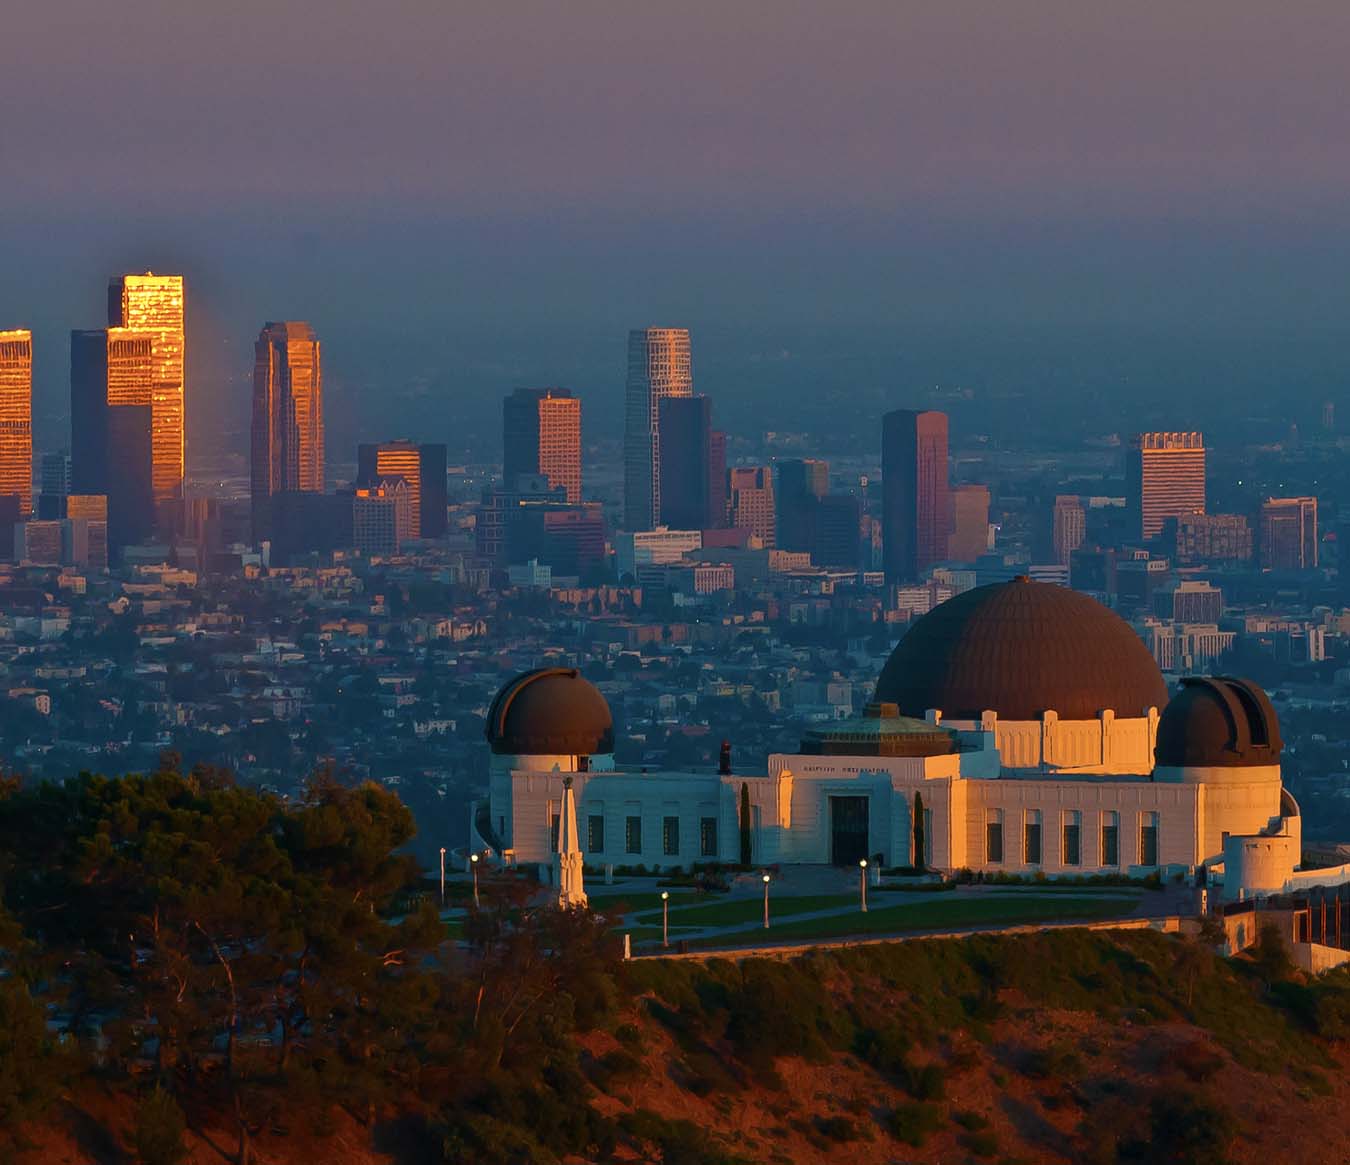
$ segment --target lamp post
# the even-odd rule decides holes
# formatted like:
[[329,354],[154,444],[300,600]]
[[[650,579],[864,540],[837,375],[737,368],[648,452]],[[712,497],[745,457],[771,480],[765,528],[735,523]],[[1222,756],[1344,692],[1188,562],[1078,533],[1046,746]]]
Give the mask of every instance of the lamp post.
[[668,948],[669,944],[668,939],[668,913],[669,891],[662,891],[661,896],[663,907],[663,948]]
[[471,855],[470,859],[473,878],[473,888],[475,909],[480,908],[478,871],[479,855],[475,853]]
[[865,858],[859,861],[860,872],[861,912],[868,912],[867,899],[867,869],[868,863]]
[[763,911],[763,928],[768,929],[770,925],[769,916],[769,891],[770,875],[765,873],[762,878],[764,888]]
[[440,859],[440,900],[442,909],[444,909],[446,901],[445,880],[445,863],[446,847],[441,847],[439,851]]

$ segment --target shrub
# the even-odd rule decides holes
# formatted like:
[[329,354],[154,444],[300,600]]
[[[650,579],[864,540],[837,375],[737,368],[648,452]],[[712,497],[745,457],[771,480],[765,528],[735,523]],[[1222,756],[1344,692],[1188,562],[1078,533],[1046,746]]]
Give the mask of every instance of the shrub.
[[976,1131],[962,1134],[959,1140],[960,1144],[977,1157],[985,1158],[994,1156],[999,1150],[999,1140],[996,1134],[991,1131]]
[[888,1023],[882,1028],[861,1030],[856,1046],[857,1052],[864,1061],[877,1070],[892,1077],[900,1078],[908,1066],[907,1056],[911,1043],[908,1033],[897,1023]]
[[967,1110],[957,1110],[952,1113],[952,1120],[968,1131],[981,1131],[987,1129],[990,1123],[989,1119],[982,1114]]
[[904,1102],[892,1110],[886,1121],[887,1130],[895,1139],[914,1147],[921,1147],[933,1133],[939,1130],[943,1123],[941,1110],[936,1104],[921,1102]]
[[860,1136],[859,1130],[852,1119],[842,1116],[832,1116],[830,1117],[817,1117],[815,1122],[816,1128],[821,1135],[831,1141],[839,1143],[846,1143],[858,1140]]
[[1222,1067],[1223,1061],[1203,1040],[1195,1039],[1187,1042],[1172,1050],[1168,1062],[1179,1071],[1189,1080],[1195,1083],[1202,1083],[1210,1079]]
[[158,1086],[141,1100],[137,1107],[134,1134],[137,1156],[142,1165],[177,1165],[187,1157],[187,1150],[183,1140],[186,1124],[184,1114],[172,1095]]
[[1209,1162],[1226,1160],[1228,1148],[1236,1133],[1236,1123],[1230,1110],[1219,1101],[1195,1089],[1161,1089],[1150,1102],[1151,1159],[1182,1165],[1204,1165]]
[[940,1065],[930,1063],[925,1065],[908,1065],[904,1074],[903,1084],[906,1091],[917,1100],[929,1101],[942,1099],[945,1095],[945,1073]]

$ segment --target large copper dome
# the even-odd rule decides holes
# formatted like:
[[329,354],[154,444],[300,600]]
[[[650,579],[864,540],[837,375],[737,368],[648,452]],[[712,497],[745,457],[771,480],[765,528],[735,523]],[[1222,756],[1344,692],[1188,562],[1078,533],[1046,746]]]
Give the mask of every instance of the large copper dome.
[[506,684],[493,699],[484,731],[494,753],[508,755],[589,755],[613,753],[613,722],[609,707],[602,693],[575,669],[547,668],[523,673]]
[[1164,707],[1168,690],[1156,663],[1138,635],[1121,618],[1091,598],[1067,588],[1018,578],[1010,582],[974,588],[940,605],[919,620],[894,649],[879,678],[875,699],[897,704],[904,715],[923,716],[928,709],[939,709],[947,719],[973,720],[989,709],[1008,720],[1032,720],[1052,709],[1063,719],[1093,719],[1106,708],[1123,717],[1139,717],[1150,707]]

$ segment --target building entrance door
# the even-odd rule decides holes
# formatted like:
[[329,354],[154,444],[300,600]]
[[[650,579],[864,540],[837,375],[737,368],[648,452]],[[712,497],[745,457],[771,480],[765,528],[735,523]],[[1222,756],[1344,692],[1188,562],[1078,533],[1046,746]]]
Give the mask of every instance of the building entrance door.
[[869,799],[864,796],[830,796],[831,840],[831,862],[837,866],[856,866],[860,860],[868,856],[869,826]]

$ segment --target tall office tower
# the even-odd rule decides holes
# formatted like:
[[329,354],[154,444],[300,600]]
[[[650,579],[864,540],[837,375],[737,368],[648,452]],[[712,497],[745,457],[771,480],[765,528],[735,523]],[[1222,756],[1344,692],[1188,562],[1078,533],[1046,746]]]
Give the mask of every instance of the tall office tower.
[[103,494],[108,498],[108,539],[114,550],[144,540],[154,528],[153,401],[157,372],[154,334],[122,327],[103,330],[71,332],[71,490],[77,494]]
[[58,520],[65,517],[66,499],[70,492],[71,476],[71,459],[67,450],[48,452],[41,455],[39,465],[39,494],[37,508],[39,518],[45,520]]
[[775,489],[777,516],[777,547],[789,551],[814,552],[819,502],[829,493],[829,467],[826,461],[812,459],[789,459],[778,462]]
[[725,527],[727,523],[727,496],[726,433],[720,430],[712,430],[710,434],[708,479],[709,483],[709,519],[707,528],[712,529]]
[[946,557],[948,529],[948,419],[944,413],[933,411],[896,410],[883,416],[882,446],[883,550],[885,577],[892,582],[917,581],[923,570]]
[[1316,497],[1292,497],[1288,498],[1270,498],[1261,506],[1260,523],[1260,560],[1262,569],[1280,571],[1314,569],[1318,566],[1318,506]]
[[954,562],[973,563],[990,549],[989,526],[990,492],[987,486],[975,484],[966,484],[950,488],[948,493],[950,512],[946,557]]
[[1331,401],[1327,401],[1323,403],[1321,411],[1321,424],[1323,431],[1329,434],[1335,432],[1336,425],[1335,418],[1335,404]]
[[540,475],[546,476],[551,486],[564,488],[568,503],[580,503],[582,494],[581,444],[581,401],[564,388],[527,389],[520,388],[508,395],[503,402],[503,487],[511,490],[517,477]]
[[400,478],[408,485],[409,511],[407,530],[402,536],[407,539],[436,537],[444,533],[446,522],[446,446],[442,444],[418,444],[407,439],[377,444],[362,444],[358,446],[357,486],[367,487]]
[[1055,498],[1052,523],[1052,538],[1054,561],[1061,565],[1070,566],[1073,552],[1082,545],[1086,537],[1086,512],[1079,497],[1075,495],[1060,495]]
[[324,433],[320,344],[309,324],[294,321],[266,323],[256,343],[251,425],[251,492],[255,542],[271,537],[270,498],[281,492],[323,492],[325,484]]
[[624,445],[624,503],[626,528],[631,531],[649,530],[656,525],[661,512],[660,481],[659,407],[662,399],[692,396],[692,381],[689,331],[682,328],[645,328],[629,332]]
[[32,512],[32,333],[26,330],[0,330],[0,494],[20,497],[20,514],[26,515]]
[[1198,432],[1153,432],[1138,434],[1133,440],[1126,465],[1127,503],[1130,508],[1132,536],[1146,540],[1156,537],[1161,531],[1165,519],[1192,513],[1204,513],[1206,506],[1205,454],[1203,435]]
[[156,501],[182,497],[185,468],[185,348],[183,276],[146,273],[111,278],[108,291],[108,323],[110,328],[126,328],[149,334],[152,338],[153,385],[152,396],[152,486]]
[[1165,520],[1161,537],[1178,565],[1233,563],[1248,563],[1253,558],[1253,534],[1245,515],[1219,514],[1188,514]]
[[772,472],[769,467],[736,467],[727,472],[730,524],[732,528],[747,529],[761,540],[764,549],[776,548],[776,524]]
[[819,501],[815,517],[815,529],[812,550],[812,562],[821,567],[850,570],[859,570],[861,558],[862,503],[858,496],[846,494],[833,494],[822,497]]
[[711,400],[704,395],[679,397],[667,397],[659,402],[660,488],[660,505],[658,524],[674,529],[704,529],[719,524],[713,511],[711,470],[712,456]]

